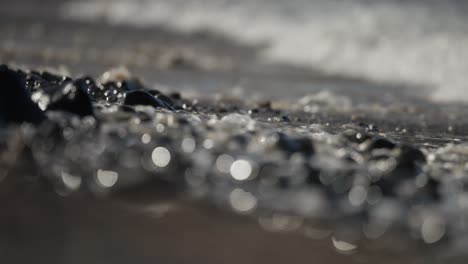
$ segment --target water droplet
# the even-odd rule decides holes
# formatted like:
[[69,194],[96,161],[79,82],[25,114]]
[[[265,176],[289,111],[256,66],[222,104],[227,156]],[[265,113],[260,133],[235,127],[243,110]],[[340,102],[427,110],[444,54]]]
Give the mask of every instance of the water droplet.
[[235,210],[242,213],[247,213],[251,211],[255,208],[257,204],[257,200],[255,196],[250,193],[245,191],[241,189],[236,189],[231,192],[229,199],[230,203],[234,210]]
[[163,133],[165,130],[165,126],[161,124],[157,124],[159,125],[156,125],[156,131],[159,133]]
[[98,170],[97,173],[97,179],[99,183],[102,187],[108,188],[112,187],[117,183],[118,179],[119,176],[117,172],[113,171],[102,170]]
[[431,216],[427,218],[426,218],[423,223],[421,228],[421,232],[423,240],[427,243],[429,244],[434,243],[438,241],[444,236],[446,229],[446,225],[445,221],[442,217],[436,216]]
[[62,172],[61,174],[61,178],[64,184],[68,189],[73,190],[78,190],[81,185],[82,181],[81,177],[72,175],[65,172]]
[[170,162],[171,158],[171,154],[170,153],[166,148],[162,147],[158,147],[154,149],[152,153],[152,160],[157,167],[165,168]]
[[339,240],[334,237],[332,237],[332,241],[335,248],[340,251],[345,252],[350,252],[358,248],[357,247],[357,246],[351,243]]
[[204,139],[203,146],[205,149],[212,149],[214,147],[214,143],[213,140],[209,139],[206,139],[205,141]]
[[141,139],[142,143],[147,144],[152,140],[150,139],[152,139],[150,134],[146,133],[142,135]]
[[231,164],[230,171],[233,178],[239,181],[247,180],[251,175],[253,171],[252,165],[251,165],[249,161],[240,159]]

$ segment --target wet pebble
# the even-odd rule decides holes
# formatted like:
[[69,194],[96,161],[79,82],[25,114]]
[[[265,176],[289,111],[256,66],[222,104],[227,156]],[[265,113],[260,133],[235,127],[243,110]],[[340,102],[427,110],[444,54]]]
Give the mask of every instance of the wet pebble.
[[45,117],[40,108],[30,99],[30,95],[26,89],[24,80],[19,73],[10,69],[4,65],[0,65],[0,120],[6,123],[18,123],[27,122],[37,124],[44,120]]
[[169,110],[174,110],[170,104],[160,99],[145,91],[134,91],[130,92],[127,92],[125,97],[124,104],[132,106],[141,105],[151,106],[155,108],[163,108]]
[[[49,103],[44,106],[45,110],[64,111],[75,114],[82,117],[87,116],[93,116],[93,108],[92,104],[91,99],[87,92],[78,86],[70,82],[62,86],[57,90],[53,93],[49,95],[45,93],[41,95],[49,97]],[[41,100],[41,98],[38,99]]]
[[277,133],[276,135],[277,139],[277,143],[279,148],[288,153],[291,154],[298,152],[302,153],[306,155],[313,155],[315,152],[314,146],[312,141],[309,139],[305,137],[291,137],[286,135],[282,133]]
[[362,148],[369,151],[369,150],[382,149],[393,149],[396,147],[396,143],[388,139],[381,137],[375,137],[371,139],[370,139],[363,143]]

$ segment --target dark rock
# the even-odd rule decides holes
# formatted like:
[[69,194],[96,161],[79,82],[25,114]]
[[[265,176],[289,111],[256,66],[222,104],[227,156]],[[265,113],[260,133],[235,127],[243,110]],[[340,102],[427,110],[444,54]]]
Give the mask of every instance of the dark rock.
[[426,162],[426,158],[423,152],[419,149],[415,147],[408,145],[402,145],[400,149],[400,155],[399,159],[402,165],[408,166],[408,165],[412,166],[417,164],[421,164]]
[[172,106],[166,102],[160,99],[155,97],[149,93],[145,91],[133,91],[131,92],[127,92],[125,97],[124,104],[127,105],[133,106],[138,105],[143,105],[152,106],[156,108],[162,108],[170,110],[174,110]]
[[[51,91],[41,91],[36,99],[39,101],[47,102],[40,107],[47,111],[51,110],[60,111],[64,111],[75,114],[82,117],[87,116],[93,116],[93,107],[91,101],[91,99],[86,91],[79,86],[72,83],[68,83],[58,87],[58,88]],[[42,100],[41,96],[42,97],[47,97],[46,100]]]
[[169,97],[161,93],[161,94],[154,96],[157,98],[163,101],[172,106],[176,105],[176,103]]
[[175,100],[181,100],[182,98],[181,94],[178,92],[173,92],[169,94],[170,97]]
[[238,146],[244,148],[249,144],[250,140],[250,138],[246,135],[242,134],[238,134],[231,137],[231,143],[236,146]]
[[32,71],[33,72],[27,73],[22,73],[24,74],[23,77],[25,81],[25,85],[26,89],[28,92],[32,92],[36,90],[37,89],[42,88],[43,85],[47,83],[46,82],[42,77],[40,74],[40,73]]
[[126,105],[121,105],[119,108],[121,111],[129,113],[136,113],[135,109],[133,107]]
[[406,176],[409,177],[418,175],[422,171],[422,167],[426,161],[426,158],[422,151],[414,147],[408,145],[404,145],[400,147],[400,152],[397,159],[397,165],[395,169],[394,173],[402,177]]
[[88,77],[83,77],[74,81],[74,84],[88,93],[92,100],[96,102],[115,103],[119,104],[123,102],[124,94],[127,88],[123,86],[123,83],[108,82],[104,84],[99,84],[95,82],[92,78]]
[[308,138],[293,138],[286,135],[282,133],[277,133],[278,139],[277,143],[280,148],[285,151],[289,154],[292,154],[298,152],[302,153],[306,155],[312,155],[315,153],[315,149],[312,141]]
[[132,79],[126,80],[121,83],[122,88],[126,91],[133,91],[144,90],[146,89],[144,85],[138,79],[134,78]]
[[50,90],[57,88],[66,83],[72,81],[69,77],[57,75],[47,72],[46,71],[42,72],[32,71],[27,73],[20,71],[18,71],[25,83],[26,90],[31,93],[36,91],[45,89]]
[[[416,180],[416,176],[420,175],[423,171],[422,167],[426,160],[425,156],[422,151],[414,147],[407,145],[403,145],[399,147],[399,153],[396,158],[397,162],[395,168],[376,183],[382,190],[383,194],[389,196],[393,196],[397,195],[397,188],[402,184],[410,182],[413,186],[413,182]],[[425,187],[430,189],[429,191],[432,197],[437,197],[437,192],[438,184],[429,178],[428,185]]]
[[45,116],[37,105],[33,103],[25,87],[25,82],[21,75],[5,66],[1,64],[0,69],[0,90],[1,94],[0,99],[0,120],[7,123],[18,123],[27,122],[37,124],[44,120]]
[[284,115],[281,117],[283,121],[288,123],[289,122],[291,121],[289,117],[285,115]]
[[160,95],[162,93],[158,90],[154,89],[147,89],[146,92],[147,92],[154,96]]
[[74,84],[78,86],[82,89],[86,90],[88,92],[89,87],[97,84],[95,82],[91,77],[87,76],[86,76],[84,77],[79,78],[74,81]]
[[97,85],[93,79],[91,77],[85,76],[86,77],[79,78],[74,81],[74,84],[81,89],[87,92],[90,97],[95,101],[100,101],[104,99],[103,92],[104,94],[104,87],[102,86]]
[[312,167],[307,164],[306,163],[307,172],[308,172],[306,177],[305,182],[310,185],[319,185],[321,184],[320,177],[320,170]]
[[101,101],[105,101],[108,103],[116,103],[120,104],[123,102],[125,94],[125,90],[120,83],[110,82],[109,82],[102,85],[103,87],[102,92],[103,90],[102,96],[100,99]]
[[252,114],[250,115],[255,114],[259,113],[259,112],[258,108],[252,108],[254,109],[250,109],[248,112],[248,114]]
[[[183,109],[182,106],[181,106],[174,101],[172,95],[168,96],[164,94],[157,90],[153,89],[145,90],[156,98],[161,100],[165,102],[175,109],[179,109],[177,110]],[[179,97],[180,99],[180,95],[179,93]]]
[[441,196],[439,190],[441,183],[433,178],[428,176],[428,181],[424,187],[423,186],[422,190],[427,197],[427,198],[432,200],[435,201],[440,200]]
[[46,71],[45,71],[40,74],[43,79],[44,80],[48,82],[60,83],[61,82],[65,80],[67,79],[62,76],[55,75]]
[[[165,102],[171,106],[176,109],[183,109],[183,107],[175,102],[172,97],[173,96],[168,96],[164,94],[158,90],[154,89],[146,89],[148,90],[144,90],[147,92],[154,96],[154,97],[159,99]],[[180,94],[179,95],[180,97]]]
[[363,144],[366,144],[365,149],[369,150],[380,149],[393,149],[398,145],[392,141],[388,139],[382,137],[379,137],[368,140],[366,143]]

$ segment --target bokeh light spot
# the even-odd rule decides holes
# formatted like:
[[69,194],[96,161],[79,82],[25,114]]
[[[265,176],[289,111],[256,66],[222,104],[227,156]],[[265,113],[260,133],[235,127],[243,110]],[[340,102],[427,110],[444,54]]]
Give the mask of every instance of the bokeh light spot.
[[112,187],[117,183],[118,179],[119,176],[117,172],[113,171],[102,170],[98,170],[97,173],[97,179],[99,183],[102,187],[108,188]]
[[163,168],[167,166],[170,162],[171,160],[171,156],[170,151],[163,147],[158,147],[154,149],[152,153],[152,160],[154,164],[158,167]]
[[239,181],[247,180],[252,174],[253,170],[252,166],[249,161],[240,159],[231,164],[230,171],[233,178]]

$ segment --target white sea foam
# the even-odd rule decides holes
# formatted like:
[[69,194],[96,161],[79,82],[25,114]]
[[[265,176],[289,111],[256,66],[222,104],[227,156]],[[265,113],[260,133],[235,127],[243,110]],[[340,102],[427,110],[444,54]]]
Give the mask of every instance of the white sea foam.
[[437,88],[433,98],[440,100],[461,100],[468,101],[468,95],[462,92],[468,89],[468,18],[465,14],[468,9],[468,2],[456,0],[437,1],[363,0],[291,0],[287,1],[273,0],[241,0],[237,1],[219,0],[76,0],[63,6],[65,16],[77,19],[105,19],[110,23],[132,24],[141,26],[152,25],[164,25],[184,32],[203,29],[217,31],[246,43],[270,43],[263,55],[264,60],[282,61],[317,68],[327,72],[379,81],[414,84]]

